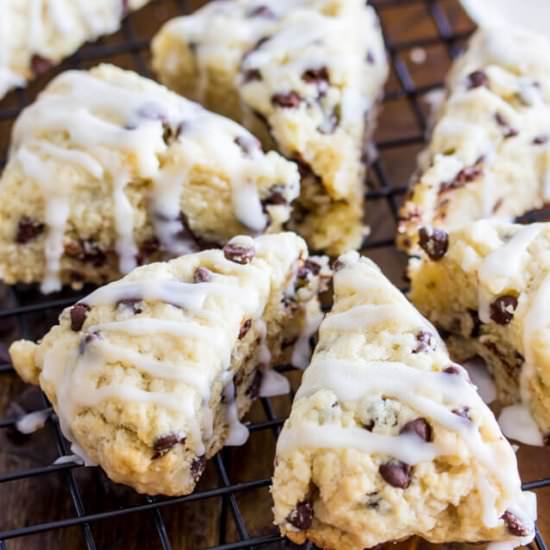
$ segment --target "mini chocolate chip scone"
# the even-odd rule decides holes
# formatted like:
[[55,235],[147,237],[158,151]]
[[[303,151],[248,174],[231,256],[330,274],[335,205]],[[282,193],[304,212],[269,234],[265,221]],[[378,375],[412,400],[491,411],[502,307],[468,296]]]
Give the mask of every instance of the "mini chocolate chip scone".
[[275,395],[288,392],[288,381],[269,367],[279,362],[285,340],[297,340],[310,302],[316,302],[324,259],[309,257],[304,240],[291,232],[252,238],[245,236],[233,238],[222,250],[212,250],[186,255],[172,261],[141,266],[122,279],[100,288],[62,313],[58,324],[37,344],[24,340],[13,343],[10,352],[15,369],[25,381],[40,385],[54,406],[65,436],[73,442],[73,451],[90,463],[100,464],[113,481],[124,483],[146,494],[182,495],[192,491],[204,468],[206,461],[225,444],[238,445],[245,443],[249,431],[239,421],[258,395]]
[[209,112],[152,81],[110,65],[101,65],[89,71],[68,71],[57,77],[30,107],[19,116],[13,131],[10,159],[0,181],[0,278],[9,284],[41,282],[43,292],[58,290],[62,284],[82,285],[83,281],[102,284],[128,272],[138,264],[205,248],[209,243],[222,244],[236,234],[280,231],[290,214],[290,204],[299,192],[299,174],[296,165],[274,152],[264,153],[257,139],[235,122]]
[[542,206],[550,200],[550,52],[550,42],[544,37],[518,28],[498,27],[494,29],[480,30],[473,37],[465,53],[454,65],[447,80],[448,96],[438,110],[430,142],[426,150],[420,155],[418,173],[413,177],[410,193],[401,210],[398,241],[403,248],[413,253],[417,252],[418,230],[425,226],[451,230],[471,221],[493,217],[507,221]]
[[315,250],[324,250],[335,255],[359,246],[365,234],[363,207],[365,168],[364,147],[374,125],[376,108],[388,71],[382,37],[375,11],[362,0],[220,0],[209,3],[194,14],[169,21],[153,40],[153,65],[162,82],[182,94],[204,103],[207,107],[241,122],[261,138],[266,147],[276,147],[286,156],[299,162],[302,174],[302,192],[293,219],[293,225]]
[[359,550],[417,535],[433,543],[460,542],[505,541],[517,546],[533,540],[537,501],[533,493],[522,492],[515,453],[502,434],[492,413],[481,399],[463,367],[452,362],[436,330],[383,275],[373,262],[352,252],[340,257],[334,279],[335,305],[320,326],[319,341],[278,442],[273,487],[275,521],[283,533],[297,544],[308,540],[327,550]]
[[128,12],[141,8],[151,0],[48,0],[1,0],[0,5],[0,99],[11,89],[24,86],[28,80],[47,71],[66,57],[72,54],[86,42],[116,31],[120,28],[121,21]]
[[[446,234],[439,230],[438,244],[431,245],[426,241],[421,259],[413,260],[410,271],[412,286],[410,297],[420,310],[449,335],[449,347],[454,357],[461,360],[477,355],[485,359],[495,379],[500,401],[506,405],[516,404],[504,410],[501,423],[506,434],[531,444],[541,444],[550,437],[550,357],[549,336],[550,324],[547,313],[550,288],[550,224],[534,224],[525,226],[492,220],[481,220]],[[534,417],[540,430],[531,430],[525,422],[527,411]],[[517,424],[522,421],[523,430],[514,429],[513,416]],[[440,250],[443,254],[433,254],[434,250]],[[445,254],[441,244],[446,241]]]

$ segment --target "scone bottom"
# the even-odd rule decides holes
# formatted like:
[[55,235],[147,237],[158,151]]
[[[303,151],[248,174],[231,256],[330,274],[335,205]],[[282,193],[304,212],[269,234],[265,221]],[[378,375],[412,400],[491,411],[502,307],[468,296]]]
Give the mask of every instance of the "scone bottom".
[[309,338],[312,320],[320,314],[318,295],[331,277],[326,258],[309,257],[303,240],[290,232],[251,239],[247,237],[235,237],[222,249],[187,255],[167,263],[152,264],[138,268],[121,280],[102,287],[62,313],[58,324],[37,344],[26,341],[15,342],[9,349],[15,368],[25,381],[39,383],[51,401],[66,437],[73,443],[72,450],[90,464],[99,464],[111,479],[148,494],[182,495],[192,492],[210,458],[225,444],[243,445],[249,432],[240,421],[258,395],[273,396],[288,391],[288,381],[271,367],[289,360],[293,344]]
[[464,368],[452,362],[438,333],[368,259],[349,252],[338,260],[334,281],[335,304],[320,326],[318,342],[310,365],[306,370],[291,411],[278,440],[273,487],[275,521],[284,535],[299,544],[309,541],[328,550],[358,550],[417,536],[433,543],[468,542],[507,542],[512,548],[532,541],[536,514],[535,494],[522,492],[514,451],[503,436],[491,411],[482,401]]

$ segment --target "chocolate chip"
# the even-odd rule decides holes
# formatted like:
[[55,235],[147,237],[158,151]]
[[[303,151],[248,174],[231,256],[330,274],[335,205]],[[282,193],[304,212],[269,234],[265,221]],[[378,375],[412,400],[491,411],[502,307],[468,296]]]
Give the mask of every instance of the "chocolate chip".
[[69,243],[65,246],[65,251],[68,256],[77,259],[82,262],[87,263],[99,268],[105,265],[107,261],[107,256],[101,247],[94,241],[90,239],[82,239],[77,242],[74,241]]
[[432,260],[437,261],[444,257],[448,249],[449,243],[448,234],[443,230],[435,228],[421,227],[419,230],[419,243],[421,247],[428,255]]
[[429,332],[425,331],[421,331],[416,334],[417,345],[413,351],[413,353],[417,353],[426,352],[434,349],[433,335]]
[[71,331],[79,332],[82,328],[87,317],[88,312],[90,311],[90,307],[84,303],[77,303],[70,309]]
[[320,133],[324,135],[329,135],[333,133],[338,127],[340,123],[340,107],[336,106],[333,111],[329,115],[325,114],[323,121],[317,128]]
[[458,172],[454,179],[448,182],[443,182],[440,187],[439,192],[442,193],[447,191],[456,189],[460,188],[469,183],[475,180],[484,173],[480,166],[476,164],[475,166],[466,167]]
[[518,135],[518,131],[510,126],[510,125],[503,115],[497,112],[495,115],[495,120],[499,126],[503,128],[504,132],[504,138],[507,139]]
[[0,344],[0,365],[12,364],[11,363],[11,359],[7,346],[1,343]]
[[410,485],[412,468],[410,465],[399,461],[391,461],[379,466],[379,472],[383,479],[392,486],[398,488],[405,489]]
[[490,318],[496,323],[500,325],[506,325],[510,323],[514,317],[514,313],[518,305],[518,301],[516,297],[511,295],[506,295],[498,297],[494,302],[490,303]]
[[550,137],[550,136],[546,135],[539,135],[534,138],[532,142],[535,145],[541,145],[545,144],[549,141]]
[[249,319],[242,323],[239,333],[239,339],[242,340],[246,335],[249,331],[252,325],[252,321],[253,320]]
[[154,441],[153,448],[155,452],[152,458],[155,459],[159,458],[163,456],[173,448],[177,444],[185,442],[185,437],[179,433],[174,432],[170,432],[159,437]]
[[550,447],[550,432],[545,434],[544,433],[543,442],[544,446]]
[[287,521],[296,528],[300,530],[306,530],[310,528],[312,524],[313,516],[313,506],[312,502],[308,501],[304,501],[299,503],[296,507],[287,517]]
[[202,456],[198,456],[191,461],[190,469],[194,482],[198,482],[200,478],[204,472],[206,465],[206,458],[203,454]]
[[509,532],[513,535],[519,537],[523,537],[528,535],[529,531],[523,524],[518,517],[509,511],[505,511],[501,518],[505,523]]
[[283,185],[277,184],[272,186],[269,190],[269,194],[262,202],[263,204],[268,205],[287,205],[288,203],[287,199],[284,194],[285,188]]
[[468,78],[468,89],[472,89],[487,85],[489,81],[487,75],[484,71],[480,70],[476,70],[468,75],[467,80]]
[[401,428],[400,433],[403,434],[415,434],[422,439],[427,442],[432,441],[432,428],[425,418],[418,418],[408,422]]
[[50,60],[38,54],[34,54],[31,59],[31,67],[32,71],[35,76],[40,75],[50,70],[53,66],[53,62]]
[[123,299],[118,301],[116,305],[117,307],[121,307],[130,310],[135,314],[140,314],[143,310],[141,306],[143,304],[143,300],[140,298],[129,298]]
[[195,271],[193,275],[193,282],[196,283],[203,283],[210,282],[212,279],[212,273],[207,269],[203,267],[198,267]]
[[251,135],[244,135],[242,136],[238,136],[234,139],[234,143],[242,150],[243,154],[247,156],[251,156],[255,152],[261,151],[261,145],[258,139]]
[[250,397],[253,401],[259,396],[263,375],[260,369],[256,369],[252,381],[246,391],[246,395]]
[[451,412],[457,416],[458,416],[465,419],[466,420],[471,421],[470,413],[470,409],[467,405],[463,407],[457,409],[453,409]]
[[259,69],[248,69],[243,71],[243,83],[247,83],[255,81],[261,81],[262,79],[262,75]]
[[174,128],[167,122],[163,122],[163,139],[164,143],[168,146],[178,139],[181,133],[182,126],[181,124]]
[[308,259],[304,262],[303,266],[300,267],[298,271],[298,278],[307,278],[311,274],[315,276],[319,275],[320,271],[321,271],[321,267],[318,263]]
[[447,374],[456,375],[460,375],[461,373],[461,369],[458,367],[454,365],[451,365],[451,366],[444,368],[442,372]]
[[138,263],[142,264],[152,255],[159,251],[160,247],[160,242],[156,237],[152,237],[152,238],[145,240],[140,246],[138,258]]
[[372,432],[376,424],[376,422],[372,419],[366,423],[363,423],[362,426],[364,429],[370,432]]
[[100,339],[99,333],[90,333],[82,337],[79,344],[79,351],[80,355],[84,355],[85,352],[88,345],[93,342],[99,339]]
[[308,83],[314,84],[330,83],[330,78],[328,70],[329,69],[325,66],[319,68],[306,70],[302,75],[302,80]]
[[272,104],[284,108],[297,108],[300,104],[302,100],[298,93],[291,91],[292,92],[274,94],[271,99]]
[[42,223],[36,221],[27,216],[23,216],[18,223],[16,238],[16,242],[19,244],[25,244],[33,240],[40,235],[44,231],[45,225]]
[[375,64],[375,57],[372,51],[370,50],[367,51],[366,60],[368,64]]
[[255,256],[255,249],[252,247],[240,246],[240,245],[228,243],[225,246],[223,250],[226,259],[242,265],[248,264],[252,261]]
[[249,17],[262,17],[270,19],[275,19],[276,15],[270,8],[264,5],[260,5],[252,10],[246,15]]

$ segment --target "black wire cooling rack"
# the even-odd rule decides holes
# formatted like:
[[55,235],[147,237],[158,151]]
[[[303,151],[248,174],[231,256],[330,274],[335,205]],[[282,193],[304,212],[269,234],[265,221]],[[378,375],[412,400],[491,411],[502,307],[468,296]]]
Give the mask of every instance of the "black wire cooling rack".
[[[45,397],[37,390],[24,390],[10,365],[4,344],[0,344],[0,389],[9,387],[13,399],[0,423],[0,460],[0,465],[0,550],[40,548],[63,549],[84,548],[88,550],[141,548],[169,550],[178,548],[220,550],[264,548],[274,549],[295,547],[282,539],[268,523],[257,527],[244,510],[243,501],[248,509],[268,511],[271,505],[268,493],[270,471],[262,472],[251,479],[241,479],[238,468],[245,463],[256,464],[257,453],[272,448],[290,405],[290,398],[261,399],[250,425],[251,439],[261,437],[259,443],[243,450],[224,450],[212,460],[195,493],[179,498],[155,498],[142,496],[109,482],[98,468],[84,468],[74,463],[52,464],[56,458],[71,453]],[[406,182],[414,167],[414,158],[424,143],[428,120],[427,98],[431,92],[442,88],[445,71],[471,32],[472,26],[460,10],[457,0],[371,0],[381,19],[392,73],[384,101],[367,193],[372,231],[362,250],[381,263],[394,282],[402,283],[404,260],[396,250],[393,242],[399,204],[406,190]],[[158,0],[145,9],[160,15],[156,27],[144,33],[139,13],[130,15],[117,35],[87,46],[63,64],[61,68],[86,67],[102,61],[119,63],[149,77],[148,54],[150,39],[163,18],[189,12],[193,6],[184,0]],[[83,293],[66,292],[52,297],[42,297],[34,287],[0,287],[0,339],[6,343],[18,337],[39,338],[54,322],[60,310],[76,301]],[[27,90],[17,90],[0,103],[0,167],[4,165],[11,123],[44,82],[39,82]],[[45,429],[29,436],[22,436],[14,430],[17,415],[31,410],[45,410],[49,416]],[[213,523],[218,527],[208,543],[182,541],[181,533],[208,531]],[[47,518],[34,520],[32,510],[40,498],[52,503]],[[132,526],[132,533],[141,540],[129,541],[120,520],[129,517],[140,517]],[[550,477],[523,484],[525,488],[534,490],[550,487]],[[534,545],[540,550],[547,548],[538,529]],[[59,498],[53,479],[64,487],[65,491]],[[3,518],[9,516],[17,519],[5,527]],[[72,538],[64,537],[63,532],[77,529]],[[17,483],[24,483],[25,492],[20,492]]]

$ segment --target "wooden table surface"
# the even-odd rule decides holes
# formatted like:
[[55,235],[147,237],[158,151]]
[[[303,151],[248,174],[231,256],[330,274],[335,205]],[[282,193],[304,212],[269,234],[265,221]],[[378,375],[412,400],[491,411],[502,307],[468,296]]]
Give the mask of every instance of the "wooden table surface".
[[[461,40],[451,43],[437,42],[438,30],[431,15],[438,10],[445,14],[453,32],[461,34],[471,31],[472,25],[459,7],[457,0],[440,0],[436,4],[428,0],[400,1],[398,6],[384,6],[389,1],[377,0],[387,38],[392,43],[411,43],[411,47],[398,48],[393,65],[408,71],[410,83],[400,81],[394,67],[386,88],[390,98],[384,104],[375,139],[380,144],[377,168],[368,179],[372,189],[382,188],[381,174],[392,187],[404,189],[415,166],[415,158],[422,146],[421,138],[425,133],[422,116],[429,112],[429,94],[419,93],[416,102],[403,95],[403,86],[415,86],[425,92],[442,82],[450,63],[449,48],[463,46]],[[147,503],[147,499],[122,486],[113,485],[98,468],[74,468],[0,483],[0,532],[76,516],[75,506],[87,514],[121,510],[128,506]],[[220,524],[228,542],[239,540],[228,499],[229,512],[225,515],[221,497],[168,505],[159,512],[166,526],[166,535],[174,550],[197,550],[220,544]],[[128,68],[137,69],[147,74],[150,58],[146,47],[141,49],[163,22],[182,12],[182,3],[175,0],[158,0],[130,17],[130,24],[117,34],[102,41],[102,45],[113,46],[116,53],[104,60]],[[24,436],[9,428],[0,429],[0,478],[50,465],[60,454],[54,425],[50,421],[44,429],[30,436]],[[99,550],[155,550],[163,548],[155,526],[159,518],[154,511],[140,512],[90,523],[90,529]],[[270,428],[253,432],[249,441],[243,448],[225,450],[223,454],[231,483],[270,479],[276,435]],[[404,258],[389,244],[395,232],[391,201],[383,198],[369,201],[369,222],[372,227],[371,241],[388,244],[368,251],[397,285],[403,286]],[[271,500],[266,482],[262,487],[234,494],[249,535],[275,534],[275,530],[271,524]],[[75,526],[7,541],[8,550],[79,550],[85,547],[82,527]],[[0,373],[0,418],[4,418],[22,405],[27,411],[43,407],[39,392],[23,385],[13,373]],[[56,317],[59,309],[27,315],[25,324],[15,319],[0,317],[0,340],[7,344],[25,332],[27,336],[39,338]],[[550,449],[520,447],[518,454],[523,480],[528,481],[550,475]],[[13,93],[0,103],[0,158],[5,156],[12,121],[1,116],[7,109],[18,108],[22,95]],[[550,541],[550,490],[539,491],[540,528]],[[97,63],[94,46],[85,46],[79,58],[73,58],[63,65],[64,69],[77,66],[88,67]],[[199,485],[201,491],[222,486],[216,462],[212,461]],[[289,412],[290,396],[271,399],[276,416],[283,417]],[[14,305],[14,290],[0,286],[0,310]],[[30,86],[26,100],[32,99],[57,70]],[[250,416],[250,420],[261,421],[266,420],[266,411],[262,403],[257,403]],[[34,291],[25,291],[22,295],[25,305],[45,300]],[[75,503],[71,495],[71,484],[79,489],[82,501]],[[124,46],[129,38],[135,40],[137,57]],[[295,372],[289,374],[295,388],[299,380],[299,374]],[[412,42],[423,39],[423,49],[414,48]],[[390,142],[402,138],[404,145],[396,147]],[[261,548],[292,547],[276,543]],[[194,8],[203,2],[188,2]]]

